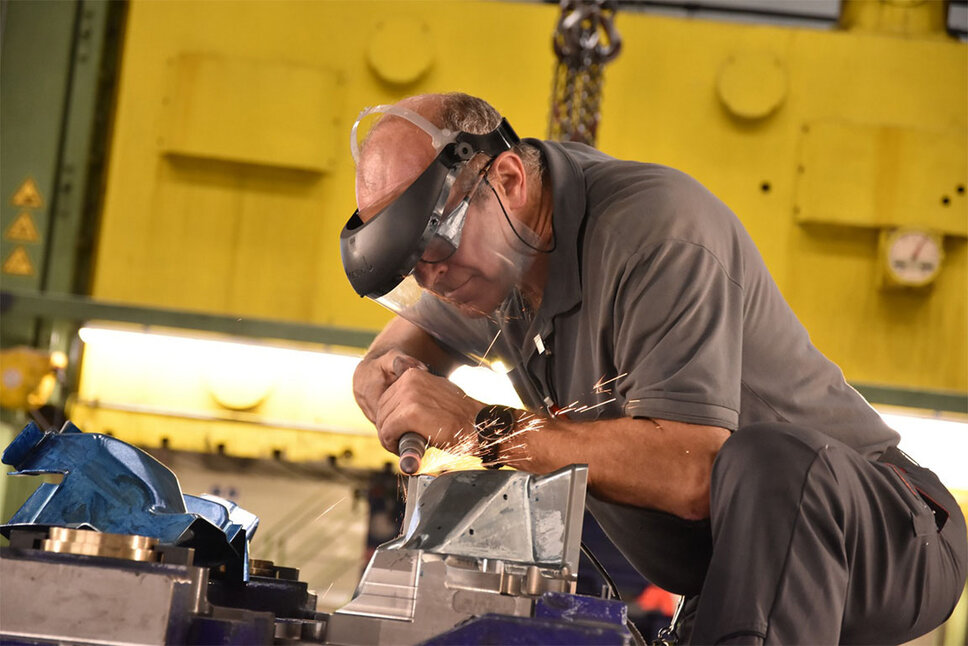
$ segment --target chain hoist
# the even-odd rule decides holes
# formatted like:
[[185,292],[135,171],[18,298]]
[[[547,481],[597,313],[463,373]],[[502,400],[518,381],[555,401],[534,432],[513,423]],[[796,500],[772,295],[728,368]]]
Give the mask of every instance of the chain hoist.
[[553,49],[558,60],[554,72],[548,139],[580,142],[595,146],[600,113],[604,66],[618,55],[621,47],[621,39],[614,25],[616,0],[562,0],[560,17],[553,38]]

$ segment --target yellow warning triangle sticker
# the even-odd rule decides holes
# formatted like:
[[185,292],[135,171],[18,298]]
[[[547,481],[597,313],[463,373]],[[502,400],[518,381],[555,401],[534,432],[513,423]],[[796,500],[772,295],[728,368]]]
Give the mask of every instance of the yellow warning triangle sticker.
[[23,210],[10,226],[5,233],[5,237],[10,240],[25,242],[39,242],[39,235],[32,218],[29,212]]
[[37,186],[33,178],[28,177],[21,185],[13,196],[12,201],[13,205],[21,207],[34,208],[42,207],[44,203]]
[[34,269],[29,257],[24,247],[18,245],[2,265],[2,272],[8,274],[26,276],[30,276],[34,274]]

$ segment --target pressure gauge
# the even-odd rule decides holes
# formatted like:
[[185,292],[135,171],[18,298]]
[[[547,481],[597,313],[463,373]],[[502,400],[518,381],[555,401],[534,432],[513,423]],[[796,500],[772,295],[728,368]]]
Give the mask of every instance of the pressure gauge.
[[940,273],[943,256],[942,238],[938,234],[920,229],[902,228],[891,231],[886,231],[881,235],[882,265],[887,284],[892,286],[919,287],[930,284]]

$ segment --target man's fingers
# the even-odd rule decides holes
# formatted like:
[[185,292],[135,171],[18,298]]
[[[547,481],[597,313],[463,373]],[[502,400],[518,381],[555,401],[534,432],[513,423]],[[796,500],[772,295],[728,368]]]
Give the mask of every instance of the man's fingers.
[[422,407],[413,402],[402,401],[388,410],[381,409],[382,423],[378,425],[380,440],[385,449],[393,453],[397,453],[399,439],[404,434],[426,426],[426,421],[423,417],[424,413]]
[[411,368],[427,371],[428,367],[424,363],[413,357],[401,354],[394,357],[392,361],[392,371],[395,377],[398,378],[402,376],[405,372]]
[[375,423],[385,448],[396,453],[396,441],[404,432],[419,430],[425,422],[424,418],[428,413],[432,402],[421,383],[428,376],[422,373],[412,373],[403,375],[384,391],[378,401]]
[[364,358],[358,366],[353,379],[353,388],[355,397],[365,416],[372,422],[378,424],[377,418],[380,405],[380,400],[390,386],[404,373],[411,368],[416,368],[424,371],[428,370],[427,366],[417,359],[397,351],[391,351],[382,355],[371,358]]

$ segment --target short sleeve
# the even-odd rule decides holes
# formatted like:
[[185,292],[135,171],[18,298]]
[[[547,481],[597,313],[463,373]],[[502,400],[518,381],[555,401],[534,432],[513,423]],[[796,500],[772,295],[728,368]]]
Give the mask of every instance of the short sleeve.
[[626,401],[624,414],[635,417],[650,417],[717,426],[735,430],[738,424],[741,386],[743,321],[743,291],[712,252],[697,243],[678,240],[668,240],[630,256],[616,285],[612,312],[614,361],[619,374],[626,374],[616,385]]

